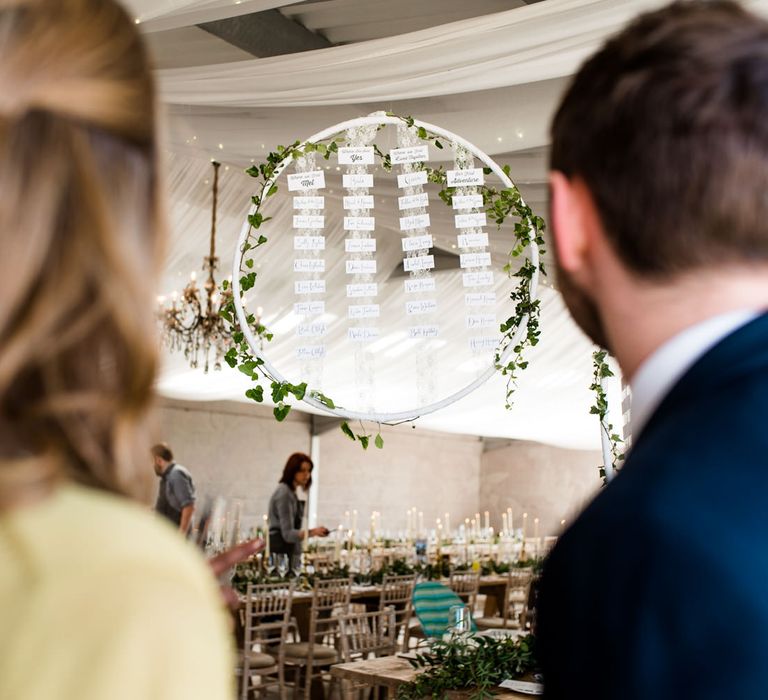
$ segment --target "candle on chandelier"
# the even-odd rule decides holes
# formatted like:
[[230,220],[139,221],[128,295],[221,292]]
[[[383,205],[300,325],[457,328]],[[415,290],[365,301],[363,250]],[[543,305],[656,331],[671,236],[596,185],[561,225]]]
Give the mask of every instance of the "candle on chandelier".
[[508,524],[509,530],[512,534],[514,531],[513,516],[513,512],[511,507],[508,507],[507,510]]
[[534,536],[538,541],[539,535],[539,518],[537,517],[535,518],[534,519]]
[[269,534],[268,519],[268,515],[264,513],[263,518],[263,528],[265,544],[265,556],[269,557],[270,553]]
[[509,533],[508,517],[507,513],[503,513],[502,516],[502,535],[506,537]]
[[522,533],[523,541],[525,540],[527,532],[527,524],[528,514],[524,512],[523,517],[523,522]]
[[351,528],[353,532],[357,532],[357,520],[358,512],[356,509],[352,511],[352,528]]
[[484,516],[485,520],[484,521],[485,529],[487,532],[490,528],[490,516],[489,511],[485,511]]
[[407,517],[406,539],[411,539],[412,523],[412,512],[409,508],[406,513]]
[[420,511],[418,514],[418,536],[420,539],[423,535],[424,531],[423,512]]

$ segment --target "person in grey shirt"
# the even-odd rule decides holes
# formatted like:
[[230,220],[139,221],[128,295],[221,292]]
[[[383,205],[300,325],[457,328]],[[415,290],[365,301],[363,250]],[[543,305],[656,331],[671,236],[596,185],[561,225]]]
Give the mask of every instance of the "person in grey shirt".
[[190,525],[195,503],[195,490],[192,478],[187,469],[180,465],[175,463],[171,449],[165,444],[156,444],[151,449],[155,472],[160,479],[160,483],[155,510],[178,526],[181,533],[186,533]]
[[304,502],[299,500],[295,490],[300,486],[306,491],[310,488],[313,463],[308,455],[301,453],[294,453],[288,458],[278,485],[269,501],[269,527],[270,551],[276,554],[300,555],[302,550],[302,541],[308,537],[326,537],[329,532],[324,526],[310,529],[301,529],[304,513]]

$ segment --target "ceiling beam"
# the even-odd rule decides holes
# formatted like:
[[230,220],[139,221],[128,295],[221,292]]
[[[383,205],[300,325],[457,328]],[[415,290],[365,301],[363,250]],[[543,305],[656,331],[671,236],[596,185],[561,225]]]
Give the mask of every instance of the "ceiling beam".
[[201,29],[257,57],[265,57],[289,54],[333,46],[324,36],[313,33],[301,24],[282,15],[277,9],[264,11],[198,24]]

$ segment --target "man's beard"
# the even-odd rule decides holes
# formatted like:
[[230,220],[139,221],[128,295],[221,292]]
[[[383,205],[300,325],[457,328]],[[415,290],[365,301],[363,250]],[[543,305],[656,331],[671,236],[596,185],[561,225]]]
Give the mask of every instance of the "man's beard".
[[558,288],[573,319],[583,332],[597,345],[611,352],[609,340],[597,305],[587,292],[579,288],[569,273],[562,268],[558,260],[556,259],[557,280]]

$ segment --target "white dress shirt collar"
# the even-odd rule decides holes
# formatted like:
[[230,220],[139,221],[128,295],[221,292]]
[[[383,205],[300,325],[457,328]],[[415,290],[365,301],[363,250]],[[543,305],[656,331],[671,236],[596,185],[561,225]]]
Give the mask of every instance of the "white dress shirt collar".
[[631,430],[634,443],[653,413],[678,380],[709,350],[727,336],[759,315],[755,310],[740,310],[719,315],[689,327],[671,338],[654,351],[652,355],[641,365],[631,382],[632,395],[631,408]]

